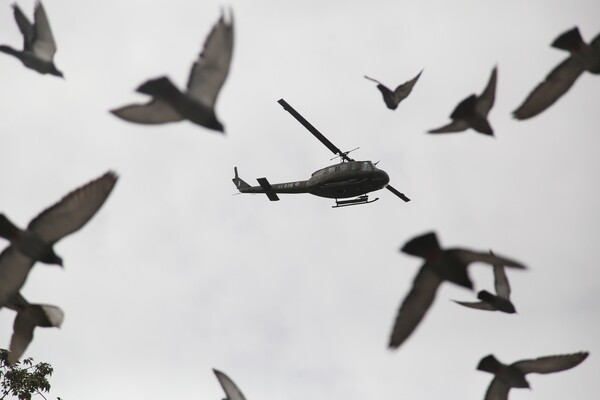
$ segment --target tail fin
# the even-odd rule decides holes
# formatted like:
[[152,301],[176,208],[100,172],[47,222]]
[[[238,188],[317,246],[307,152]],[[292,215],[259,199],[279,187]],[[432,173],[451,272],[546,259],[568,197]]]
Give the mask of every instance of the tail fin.
[[576,27],[562,34],[552,43],[552,47],[558,48],[564,50],[572,52],[577,51],[584,43],[584,42],[577,27]]
[[234,177],[232,180],[235,185],[240,192],[244,189],[250,188],[251,186],[239,177],[238,174],[237,167],[234,167]]

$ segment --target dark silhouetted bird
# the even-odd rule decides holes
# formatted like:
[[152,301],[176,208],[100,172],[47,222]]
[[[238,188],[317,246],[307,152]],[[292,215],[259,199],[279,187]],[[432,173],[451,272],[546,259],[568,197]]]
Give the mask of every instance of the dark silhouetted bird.
[[116,173],[108,172],[102,176],[71,192],[65,196],[57,203],[43,211],[30,222],[25,230],[21,230],[8,220],[4,214],[0,214],[0,236],[10,241],[10,245],[0,254],[0,307],[4,306],[12,298],[17,294],[23,285],[32,266],[37,261],[49,264],[57,264],[62,266],[62,259],[54,252],[53,245],[64,237],[82,228],[95,214],[103,204],[111,192],[117,180]]
[[518,361],[509,365],[502,364],[492,355],[488,355],[481,360],[477,368],[479,370],[489,372],[495,375],[485,394],[485,400],[507,400],[509,391],[511,387],[522,388],[531,388],[525,377],[527,373],[537,373],[544,374],[562,371],[575,367],[585,360],[589,354],[588,352],[580,352],[571,354],[550,356],[527,360]]
[[[493,265],[495,289],[497,294],[497,296],[484,290],[479,292],[477,297],[482,301],[478,302],[470,302],[454,301],[457,303],[464,306],[481,310],[500,311],[507,313],[515,313],[516,310],[513,304],[510,300],[510,286],[506,276],[504,266],[501,264],[494,263]],[[491,250],[489,254],[494,254]]]
[[226,395],[225,400],[245,400],[245,397],[233,381],[225,374],[213,368],[213,370]]
[[495,67],[492,72],[487,85],[485,89],[480,96],[472,95],[463,100],[454,110],[450,117],[453,121],[449,124],[440,128],[434,129],[427,132],[431,133],[448,133],[464,131],[469,128],[472,128],[478,132],[488,135],[493,136],[493,130],[487,119],[488,114],[494,103],[497,78],[497,68]]
[[13,334],[10,343],[10,352],[8,358],[8,364],[12,365],[21,358],[33,338],[33,332],[36,327],[60,327],[64,318],[64,312],[58,307],[53,305],[41,304],[32,304],[26,301],[19,292],[8,302],[7,307],[17,312],[13,326]]
[[408,254],[423,258],[425,261],[413,282],[413,286],[401,305],[392,330],[389,344],[389,348],[398,348],[411,334],[420,322],[430,307],[435,297],[436,292],[440,284],[445,281],[449,281],[466,288],[472,289],[473,285],[467,270],[468,265],[474,262],[481,262],[491,264],[502,264],[509,267],[525,269],[521,263],[497,255],[457,248],[441,249],[434,232],[430,232],[412,239],[403,246],[401,251]]
[[24,38],[24,44],[22,52],[9,46],[4,45],[0,45],[0,51],[12,55],[20,60],[25,66],[42,74],[48,74],[63,77],[63,73],[57,69],[53,61],[53,58],[56,51],[56,46],[44,8],[41,2],[36,3],[34,14],[34,22],[33,26],[17,5],[13,3],[14,16],[18,26]]
[[396,87],[394,91],[391,90],[378,81],[365,75],[365,78],[377,83],[377,89],[382,93],[383,99],[388,108],[392,110],[395,110],[400,102],[407,97],[408,97],[419,78],[423,70],[421,70],[418,75],[414,78]]
[[224,132],[224,127],[215,115],[215,104],[220,91],[228,75],[233,51],[233,15],[227,22],[222,14],[205,41],[203,50],[192,67],[187,86],[187,91],[182,92],[165,76],[147,81],[138,87],[137,91],[152,96],[152,100],[146,104],[137,104],[125,106],[111,111],[114,115],[128,121],[143,124],[160,124],[179,121],[186,119],[197,124],[216,131]]
[[552,44],[553,47],[568,51],[570,52],[570,56],[553,69],[548,75],[543,82],[538,85],[528,96],[525,100],[513,113],[514,117],[520,120],[530,118],[540,113],[557,101],[563,94],[567,92],[576,80],[584,71],[588,71],[594,74],[600,74],[600,35],[597,35],[589,45],[584,42],[577,27],[575,27],[559,36]]

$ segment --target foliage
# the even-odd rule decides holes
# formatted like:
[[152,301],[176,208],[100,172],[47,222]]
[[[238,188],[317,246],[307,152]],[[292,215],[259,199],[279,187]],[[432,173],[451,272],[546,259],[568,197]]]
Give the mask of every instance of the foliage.
[[13,396],[20,400],[30,400],[32,396],[37,394],[46,399],[42,392],[48,393],[51,386],[47,379],[53,373],[53,369],[50,364],[42,362],[34,364],[32,358],[27,358],[12,365],[7,365],[8,351],[4,349],[0,349],[0,400],[7,398],[7,396]]

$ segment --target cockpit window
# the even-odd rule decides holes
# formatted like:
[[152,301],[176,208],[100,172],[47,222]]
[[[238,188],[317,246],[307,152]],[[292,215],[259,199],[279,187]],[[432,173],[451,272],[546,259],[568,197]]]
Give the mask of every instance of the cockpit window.
[[367,161],[365,161],[361,163],[361,170],[364,171],[371,171],[373,170],[373,166],[371,162]]
[[318,170],[314,172],[311,176],[323,175],[321,174],[325,173],[325,169],[320,169],[322,170]]

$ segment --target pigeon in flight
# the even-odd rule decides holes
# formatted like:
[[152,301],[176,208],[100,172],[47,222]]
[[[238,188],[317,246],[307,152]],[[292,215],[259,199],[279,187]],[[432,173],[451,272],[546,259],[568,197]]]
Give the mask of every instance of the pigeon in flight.
[[61,327],[64,317],[64,313],[59,307],[45,304],[30,304],[19,292],[8,302],[7,307],[17,312],[13,327],[13,334],[10,343],[10,352],[8,358],[8,364],[12,365],[21,358],[33,338],[34,329],[37,327]]
[[528,96],[525,100],[513,113],[515,118],[521,120],[530,118],[540,113],[557,101],[563,94],[567,92],[576,80],[584,71],[588,71],[594,74],[600,74],[600,35],[597,35],[590,44],[586,44],[581,35],[577,27],[575,27],[559,36],[552,44],[553,47],[571,52],[570,56],[553,69],[547,76]]
[[408,97],[419,78],[423,70],[421,70],[418,75],[414,78],[396,87],[397,88],[393,91],[378,81],[374,79],[367,76],[363,76],[367,79],[377,83],[377,89],[382,93],[383,99],[385,103],[389,109],[394,110],[397,108],[399,103],[407,97]]
[[56,51],[56,45],[52,34],[47,16],[42,4],[39,0],[35,5],[34,18],[34,24],[30,23],[17,4],[13,4],[14,16],[18,26],[24,38],[24,44],[22,52],[6,45],[0,45],[0,51],[11,55],[19,59],[25,66],[42,74],[51,74],[59,77],[63,77],[63,73],[57,69],[53,61],[53,58]]
[[213,370],[227,397],[223,400],[245,400],[245,397],[233,381],[225,374],[213,368]]
[[450,116],[453,121],[449,124],[440,128],[434,129],[427,132],[429,133],[448,133],[464,131],[469,128],[473,128],[478,132],[488,135],[493,136],[493,130],[487,119],[488,114],[494,103],[497,77],[497,68],[495,67],[492,71],[490,78],[486,87],[480,96],[473,94],[462,101],[458,105]]
[[531,388],[525,377],[527,373],[537,373],[544,374],[563,371],[575,367],[585,360],[589,355],[588,351],[564,355],[558,355],[542,357],[534,359],[517,361],[509,365],[502,364],[492,355],[488,355],[481,360],[477,368],[479,370],[489,372],[495,375],[485,394],[485,400],[507,400],[509,391],[511,387],[522,388]]
[[23,285],[32,266],[37,261],[49,264],[56,264],[62,266],[62,259],[54,252],[53,245],[62,238],[82,228],[95,214],[103,204],[111,192],[117,180],[116,174],[109,171],[100,177],[74,190],[65,196],[57,203],[43,211],[30,222],[25,230],[21,230],[12,223],[4,214],[0,214],[0,236],[10,241],[10,245],[0,254],[0,307],[6,305],[19,291]]
[[469,289],[473,289],[473,284],[468,275],[467,266],[474,262],[481,262],[491,264],[500,264],[510,267],[524,269],[525,267],[521,263],[493,254],[458,248],[442,249],[439,244],[435,232],[430,232],[412,239],[403,246],[401,251],[408,254],[423,258],[425,261],[414,280],[412,288],[404,300],[397,315],[391,335],[389,345],[390,349],[397,348],[409,337],[420,322],[432,304],[439,286],[443,281],[448,281]]
[[[479,292],[477,297],[482,301],[478,302],[470,302],[454,301],[457,303],[464,306],[476,309],[494,311],[501,311],[507,313],[516,313],[516,310],[513,304],[510,300],[510,286],[506,276],[504,267],[502,264],[494,263],[493,267],[495,283],[495,288],[497,295],[495,295],[484,290]],[[489,253],[493,255],[492,251]]]
[[203,50],[193,65],[189,77],[186,91],[182,92],[165,76],[149,80],[138,87],[136,91],[152,96],[152,100],[145,104],[134,104],[111,110],[113,114],[127,121],[143,124],[160,124],[180,121],[184,119],[213,130],[224,132],[224,127],[215,115],[215,104],[220,91],[228,75],[233,51],[233,15],[227,22],[223,13],[205,41]]

